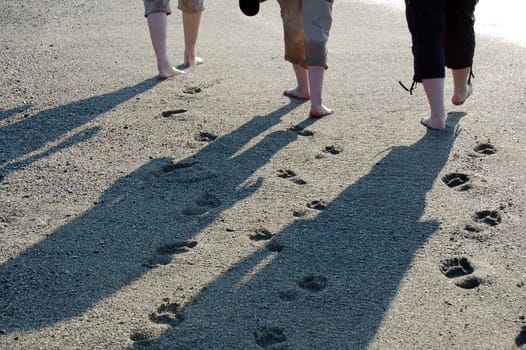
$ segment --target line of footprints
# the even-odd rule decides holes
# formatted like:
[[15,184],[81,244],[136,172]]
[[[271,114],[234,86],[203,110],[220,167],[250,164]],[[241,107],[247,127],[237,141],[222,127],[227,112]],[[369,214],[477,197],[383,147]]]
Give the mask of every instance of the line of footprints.
[[[466,289],[472,289],[477,287],[485,281],[477,277],[473,276],[474,268],[467,257],[454,257],[456,258],[446,259],[441,261],[440,270],[446,277],[453,280],[458,287]],[[496,226],[501,223],[502,219],[499,210],[482,210],[475,213],[471,218],[474,224],[467,224],[463,229],[472,236],[470,237],[484,241],[484,237],[477,236],[482,230],[481,225],[486,225],[492,227]],[[442,180],[448,187],[456,189],[460,191],[465,191],[472,188],[469,175],[461,173],[451,173],[444,176]],[[518,334],[515,339],[513,349],[526,349],[526,320],[524,316],[519,316],[519,323],[523,324]],[[493,155],[498,151],[489,143],[477,144],[473,151],[483,156]],[[502,206],[498,209],[503,210],[505,206]],[[521,283],[517,286],[522,287],[524,283]]]
[[[468,259],[464,257],[458,258],[458,257],[441,261],[440,271],[448,278],[453,279],[455,284],[460,287],[466,289],[472,289],[477,287],[485,281],[472,275],[474,270]],[[463,228],[470,233],[478,233],[482,231],[480,224],[484,224],[490,226],[497,226],[501,221],[501,214],[496,210],[482,210],[475,213],[472,217],[473,224],[468,224]],[[461,173],[451,173],[444,176],[442,180],[448,187],[456,189],[460,191],[466,191],[472,188],[470,181],[472,180],[469,175]],[[474,151],[482,155],[492,155],[496,153],[496,149],[489,143],[485,143],[475,146]]]
[[[156,251],[144,265],[148,268],[156,268],[162,265],[169,265],[172,261],[174,256],[188,252],[197,245],[198,241],[188,240],[174,242],[158,247]],[[155,311],[149,314],[148,320],[152,324],[167,325],[175,327],[181,324],[185,319],[184,310],[180,305],[169,298],[165,298]],[[327,277],[313,274],[304,277],[295,283],[298,289],[291,289],[279,292],[279,296],[282,300],[291,301],[300,297],[300,289],[313,294],[319,292],[326,288],[328,281]],[[202,215],[218,207],[223,203],[213,194],[205,192],[192,201],[182,210],[182,214],[189,216],[197,216]],[[284,330],[278,327],[258,326],[253,333],[255,343],[263,349],[286,341]],[[257,242],[267,242],[266,247],[269,251],[279,253],[285,248],[273,238],[274,234],[263,228],[259,228],[247,237],[251,240]],[[160,331],[150,327],[142,327],[135,330],[130,337],[137,345],[148,347],[149,341],[158,336]],[[306,181],[298,177],[294,171],[279,169],[277,176],[291,181],[297,185],[307,185]],[[182,171],[195,165],[197,162],[170,164],[163,166],[161,173],[167,173]],[[344,151],[339,145],[331,145],[325,147],[316,158],[322,158],[323,154],[336,155]],[[327,210],[328,204],[323,200],[314,200],[306,204],[307,208],[314,210]],[[313,132],[300,126],[291,126],[288,131],[305,137],[314,136]],[[216,140],[217,136],[207,132],[201,132],[194,137],[195,141],[210,142]],[[161,113],[163,117],[167,118],[177,114],[184,114],[187,110],[174,110]],[[293,211],[293,216],[300,217],[306,215],[306,210]],[[235,228],[228,227],[227,231],[234,232]]]
[[[440,270],[447,278],[453,280],[458,287],[465,289],[472,289],[477,287],[485,281],[473,275],[474,269],[467,257],[456,257],[440,261]],[[174,327],[179,325],[185,320],[184,311],[178,303],[166,298],[149,317],[149,321],[155,324],[164,324]],[[197,245],[197,241],[179,241],[159,247],[155,253],[145,265],[148,269],[170,264],[174,255],[181,254],[189,251]],[[286,341],[286,336],[282,328],[262,325],[257,327],[253,333],[255,343],[262,348],[267,348]],[[190,216],[201,215],[221,205],[221,201],[211,193],[203,193],[182,210],[182,214]],[[501,216],[498,210],[483,210],[475,213],[472,217],[473,225],[469,224],[464,227],[465,231],[472,234],[482,232],[480,225],[497,226],[501,221]],[[314,293],[320,292],[326,288],[328,281],[327,277],[319,275],[308,275],[297,282],[297,288]],[[274,235],[270,231],[260,228],[249,235],[249,239],[256,242],[261,241],[267,241],[266,249],[272,252],[281,252],[285,247],[274,239]],[[466,191],[472,188],[470,175],[460,173],[451,173],[444,176],[441,180],[449,187],[462,191]],[[159,335],[150,328],[136,330],[130,338],[134,341],[147,346],[149,340]],[[286,169],[279,169],[277,176],[289,180],[298,185],[306,185],[306,181],[298,177],[294,171]],[[492,155],[496,153],[496,149],[489,143],[476,145],[474,151],[481,155]],[[279,293],[279,297],[283,300],[289,301],[297,299],[301,292],[297,289],[288,289]],[[526,347],[526,325],[524,325],[515,340],[516,349]],[[324,200],[314,200],[307,203],[306,207],[313,210],[325,210],[329,206]],[[324,148],[317,158],[323,157],[323,153],[334,155],[340,154],[344,149],[336,145],[331,145]],[[195,141],[212,142],[218,137],[208,132],[201,132],[195,136]],[[313,136],[313,132],[298,126],[293,126],[287,130],[301,136]],[[165,167],[164,172],[169,172],[193,166],[195,163],[179,165],[175,164]],[[293,216],[300,217],[306,215],[306,210],[298,210],[293,212]],[[165,113],[165,117],[184,112],[178,110],[177,112]],[[227,228],[228,232],[234,232],[235,228]],[[526,323],[522,315],[520,321]]]

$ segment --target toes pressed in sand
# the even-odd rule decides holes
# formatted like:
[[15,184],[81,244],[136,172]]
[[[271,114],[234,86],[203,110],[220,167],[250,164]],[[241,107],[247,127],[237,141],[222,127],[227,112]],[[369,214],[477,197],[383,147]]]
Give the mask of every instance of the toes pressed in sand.
[[468,84],[466,87],[466,91],[462,93],[455,93],[452,98],[452,103],[455,105],[462,105],[471,95],[473,91],[473,88],[471,84]]
[[427,117],[429,118],[422,118],[420,122],[422,125],[430,129],[435,130],[445,130],[446,126],[445,125],[445,119],[438,120],[435,118]]

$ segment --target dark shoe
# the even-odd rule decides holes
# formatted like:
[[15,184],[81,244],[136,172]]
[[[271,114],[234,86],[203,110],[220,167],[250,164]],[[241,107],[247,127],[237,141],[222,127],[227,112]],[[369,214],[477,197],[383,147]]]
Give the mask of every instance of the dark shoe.
[[243,14],[247,16],[254,16],[259,12],[260,4],[260,0],[239,0],[239,6]]

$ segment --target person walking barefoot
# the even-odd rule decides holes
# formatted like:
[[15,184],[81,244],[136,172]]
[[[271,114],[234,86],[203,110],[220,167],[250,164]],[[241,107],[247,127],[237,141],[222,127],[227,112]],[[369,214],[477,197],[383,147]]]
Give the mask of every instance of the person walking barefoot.
[[471,95],[474,89],[471,83],[473,59],[475,50],[474,11],[478,0],[405,0],[406,8],[406,17],[413,44],[414,72],[413,82],[410,92],[416,82],[422,82],[430,109],[430,116],[421,119],[421,124],[431,129],[444,130],[446,126],[446,111],[444,103],[444,89],[445,67],[451,68],[452,72],[454,90],[451,102],[455,105],[462,105]]
[[284,95],[294,98],[311,101],[309,117],[318,118],[332,114],[333,110],[324,105],[322,97],[324,76],[327,68],[327,44],[332,21],[332,1],[308,0],[278,0],[280,7],[284,31],[285,59],[291,63],[296,78],[297,86],[284,91]]
[[[167,16],[171,14],[170,0],[143,0],[150,36],[157,63],[158,74],[159,79],[166,79],[178,75],[184,74],[185,72],[174,67],[169,60],[167,49]],[[184,65],[187,67],[205,62],[201,57],[197,56],[195,52],[199,29],[202,11],[204,10],[204,0],[178,0],[178,7],[182,12],[182,16],[185,48],[184,53]]]

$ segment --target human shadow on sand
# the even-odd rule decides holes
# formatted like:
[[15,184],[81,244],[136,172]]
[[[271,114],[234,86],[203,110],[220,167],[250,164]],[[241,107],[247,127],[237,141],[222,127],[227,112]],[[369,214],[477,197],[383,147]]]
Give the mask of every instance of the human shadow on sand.
[[[35,155],[26,159],[22,159],[27,155],[40,149],[50,142],[56,141],[64,135],[90,121],[120,104],[152,88],[160,82],[157,78],[150,78],[134,85],[125,87],[116,91],[84,99],[41,111],[33,115],[28,115],[19,120],[0,127],[0,174],[6,176],[12,171],[28,165],[33,161],[43,158],[44,154]],[[92,128],[88,131],[83,131],[64,140],[57,146],[45,152],[46,155],[59,151],[65,147],[69,147],[73,143],[80,142],[86,139],[86,136],[92,137],[97,132],[99,128]],[[10,110],[0,112],[0,120],[7,118],[15,114],[24,112],[31,106],[21,106]]]
[[[244,148],[248,142],[279,123],[284,115],[299,105],[292,102],[267,115],[254,117],[233,132],[218,138],[187,159],[176,162],[168,158],[154,159],[134,172],[118,180],[102,194],[93,208],[52,232],[41,241],[0,266],[0,328],[8,334],[13,331],[34,329],[65,320],[80,314],[149,271],[152,257],[158,248],[171,242],[189,240],[208,225],[223,211],[254,192],[261,185],[261,180],[246,185],[246,180],[278,151],[298,137],[296,133],[288,131],[274,131],[266,134],[255,146]],[[194,212],[187,209],[204,195],[209,200]],[[308,120],[301,123],[304,128],[314,121]]]
[[15,108],[4,110],[0,110],[0,121],[11,117],[19,113],[22,113],[31,108],[31,105],[23,105]]
[[345,190],[314,218],[296,220],[236,266],[209,284],[184,308],[178,310],[184,321],[166,331],[158,338],[135,341],[133,349],[310,349],[365,349],[376,333],[412,262],[414,254],[438,228],[439,223],[435,221],[420,221],[426,207],[426,195],[446,163],[456,136],[456,127],[462,113],[450,113],[447,132],[428,131],[424,137],[410,146],[392,147],[381,160],[374,165],[371,171]]

